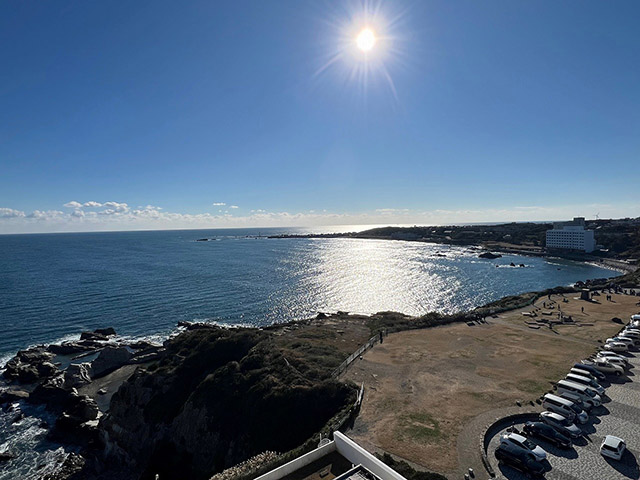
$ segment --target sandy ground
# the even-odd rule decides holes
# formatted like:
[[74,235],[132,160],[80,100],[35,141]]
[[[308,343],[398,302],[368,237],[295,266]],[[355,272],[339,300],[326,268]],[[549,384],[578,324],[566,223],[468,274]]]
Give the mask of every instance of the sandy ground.
[[[109,409],[111,398],[118,389],[134,372],[137,368],[146,365],[136,365],[126,365],[105,376],[95,380],[88,384],[83,386],[78,389],[79,393],[83,395],[87,395],[94,399],[98,405],[100,411],[105,412]],[[103,394],[98,393],[99,389],[107,392]]]
[[[551,384],[564,376],[569,366],[596,351],[599,343],[619,330],[622,326],[611,321],[614,315],[627,321],[630,315],[639,311],[637,296],[613,295],[613,302],[607,302],[604,296],[596,297],[598,303],[560,296],[542,299],[534,306],[506,313],[494,318],[488,318],[486,324],[461,324],[393,334],[367,353],[347,371],[344,378],[365,383],[366,393],[361,413],[350,436],[366,448],[375,451],[384,450],[424,468],[459,478],[469,465],[479,466],[466,457],[473,454],[458,445],[480,445],[480,432],[468,428],[476,417],[503,407],[517,407],[515,402],[521,402],[524,408],[551,388]],[[564,314],[573,316],[575,326],[530,328],[525,322],[535,322],[535,318],[557,318],[558,304]],[[535,310],[538,316],[531,318],[521,313]],[[542,308],[545,301],[549,304],[554,308]],[[552,316],[542,315],[542,311],[553,312]],[[473,435],[473,440],[464,436]]]

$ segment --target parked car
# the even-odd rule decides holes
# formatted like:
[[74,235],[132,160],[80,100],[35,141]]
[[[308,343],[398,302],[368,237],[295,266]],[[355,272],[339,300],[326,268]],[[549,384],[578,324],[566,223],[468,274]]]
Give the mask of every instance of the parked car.
[[598,395],[604,395],[605,391],[604,387],[603,387],[593,380],[587,377],[570,373],[566,377],[566,379],[576,383],[582,384],[587,386],[594,390]]
[[635,340],[629,337],[625,337],[621,335],[618,335],[613,337],[609,338],[605,341],[605,344],[610,343],[625,343],[629,349],[636,345]]
[[614,365],[618,365],[625,369],[629,368],[629,363],[626,358],[619,355],[614,352],[608,351],[602,351],[597,354],[596,358],[601,358],[605,359]]
[[590,365],[583,363],[576,363],[575,365],[574,363],[574,368],[578,368],[587,371],[592,375],[598,380],[604,380],[606,377],[606,375],[591,365]]
[[517,433],[508,433],[500,436],[500,444],[510,444],[516,447],[532,453],[538,461],[545,460],[547,455],[544,449],[525,437]]
[[626,327],[622,332],[621,335],[640,338],[640,329],[630,327]]
[[564,435],[550,425],[542,422],[528,422],[523,426],[523,430],[527,435],[545,440],[559,447],[568,448],[572,446],[572,439],[568,436]]
[[580,428],[566,418],[554,412],[545,411],[540,414],[541,420],[545,423],[551,426],[557,430],[564,435],[568,435],[572,438],[577,438],[581,436],[582,432]]
[[629,347],[629,345],[623,342],[614,341],[605,343],[604,348],[611,351],[616,352],[624,352],[628,351]]
[[619,461],[622,457],[626,448],[626,444],[621,438],[611,435],[607,435],[604,439],[601,445],[600,450],[602,455]]
[[585,365],[590,366],[599,371],[603,373],[614,374],[619,376],[624,373],[624,369],[617,365],[612,364],[605,359],[600,358],[596,358],[591,361],[587,364],[586,362]]
[[529,476],[538,477],[542,477],[547,469],[545,465],[538,461],[532,453],[524,451],[510,444],[500,444],[495,452],[495,456],[501,465],[502,464],[508,465],[524,473]]
[[618,336],[612,337],[615,341],[621,341],[625,343],[628,343],[630,348],[636,346],[640,344],[640,339],[636,338],[631,335],[627,335],[623,332],[617,335]]
[[580,397],[583,402],[590,403],[594,407],[599,407],[601,404],[601,397],[591,388],[581,384],[568,380],[560,380],[556,385],[557,390],[559,393],[568,392]]
[[542,400],[542,407],[549,411],[554,412],[566,417],[572,422],[576,422],[576,413],[571,409],[569,405],[569,401],[559,396],[549,393],[545,394]]
[[593,406],[588,403],[584,403],[580,397],[580,396],[573,394],[569,392],[558,392],[558,395],[561,397],[571,401],[575,406],[585,412],[589,412]]

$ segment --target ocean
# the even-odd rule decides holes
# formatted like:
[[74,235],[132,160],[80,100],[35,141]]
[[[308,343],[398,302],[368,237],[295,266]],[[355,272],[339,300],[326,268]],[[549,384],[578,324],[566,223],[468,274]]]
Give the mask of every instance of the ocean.
[[[311,239],[265,239],[265,235],[307,232],[303,229],[267,229],[259,230],[218,230],[16,235],[0,236],[0,368],[18,350],[32,345],[78,338],[81,331],[110,326],[123,336],[161,341],[174,331],[179,320],[248,325],[262,325],[311,317],[320,312],[346,311],[365,314],[391,310],[416,315],[431,311],[452,312],[468,309],[508,295],[562,285],[590,278],[613,276],[616,272],[573,261],[509,255],[493,260],[480,260],[476,249],[412,242],[339,238]],[[19,402],[0,412],[0,452],[10,452],[17,457],[0,465],[0,480],[19,479],[34,480],[57,470],[74,448],[49,441],[43,421],[51,424],[55,419],[42,408]]]
[[[282,233],[305,233],[304,229],[220,230],[161,231],[22,235],[0,235],[0,362],[29,345],[75,337],[83,330],[112,326],[120,335],[162,338],[174,330],[178,321],[204,321],[246,325],[262,325],[311,317],[320,312],[344,311],[367,314],[391,310],[413,315],[434,311],[449,313],[472,308],[508,295],[563,285],[590,278],[614,276],[616,272],[591,265],[566,260],[510,255],[494,260],[479,259],[477,251],[470,248],[412,242],[339,238],[311,239],[269,239],[264,236]],[[510,263],[526,267],[510,267]]]

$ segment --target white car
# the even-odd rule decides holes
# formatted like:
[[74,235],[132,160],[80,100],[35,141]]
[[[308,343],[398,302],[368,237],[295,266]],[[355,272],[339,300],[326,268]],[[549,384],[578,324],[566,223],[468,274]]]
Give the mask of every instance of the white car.
[[624,374],[624,370],[621,366],[612,364],[608,360],[600,358],[596,358],[589,362],[583,361],[586,365],[589,365],[600,371],[604,373],[608,373],[618,375],[618,376]]
[[631,334],[627,334],[623,332],[621,333],[615,337],[618,341],[622,341],[630,344],[630,348],[632,346],[638,346],[640,343],[640,338],[636,337]]
[[600,358],[605,359],[609,362],[615,365],[618,365],[626,369],[629,367],[629,363],[627,359],[623,357],[618,355],[614,352],[610,351],[602,351],[597,354],[596,358]]
[[545,411],[540,414],[541,420],[554,428],[564,434],[576,438],[582,435],[582,432],[580,428],[563,416],[553,412]]
[[565,378],[570,381],[576,383],[584,385],[592,390],[599,395],[603,395],[605,393],[605,389],[598,383],[590,378],[572,373],[569,373]]
[[619,461],[622,457],[626,448],[626,444],[621,438],[611,435],[607,435],[601,444],[600,451],[602,455]]
[[614,337],[612,337],[607,339],[605,343],[610,343],[621,342],[627,344],[628,347],[632,347],[636,344],[635,343],[634,339],[618,335]]
[[629,347],[629,345],[623,342],[611,341],[612,342],[607,342],[604,346],[605,349],[615,352],[624,352],[628,351]]
[[640,338],[640,329],[639,329],[627,327],[622,331],[621,335]]
[[545,460],[547,455],[545,450],[527,438],[519,434],[515,433],[510,433],[500,436],[500,444],[509,444],[514,446],[520,449],[530,452],[535,456],[536,460],[540,461]]

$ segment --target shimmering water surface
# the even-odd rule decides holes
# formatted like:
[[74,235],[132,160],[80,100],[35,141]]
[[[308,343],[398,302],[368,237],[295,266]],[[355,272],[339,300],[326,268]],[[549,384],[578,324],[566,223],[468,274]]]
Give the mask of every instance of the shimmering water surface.
[[[135,232],[0,236],[0,355],[7,355],[30,344],[53,341],[89,328],[113,325],[119,333],[132,336],[169,333],[179,320],[200,320],[259,325],[308,317],[320,311],[344,311],[366,313],[388,310],[419,314],[434,310],[452,312],[473,307],[512,294],[562,285],[589,278],[612,276],[615,272],[589,265],[569,261],[509,255],[496,260],[479,259],[474,249],[412,242],[345,239],[271,239],[246,237],[275,233],[268,230],[210,230],[191,231]],[[526,268],[509,267],[510,262],[526,264]],[[195,242],[204,236],[213,240],[206,242]]]

